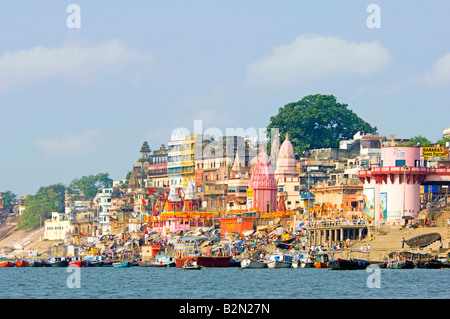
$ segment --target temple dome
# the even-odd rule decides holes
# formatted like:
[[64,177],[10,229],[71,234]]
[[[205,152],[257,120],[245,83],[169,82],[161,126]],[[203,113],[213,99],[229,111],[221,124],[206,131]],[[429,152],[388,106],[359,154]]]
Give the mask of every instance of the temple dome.
[[277,189],[277,185],[268,155],[267,154],[263,148],[257,159],[257,162],[254,169],[252,173],[251,180],[249,186],[251,188],[272,188]]
[[294,148],[287,135],[285,140],[281,145],[277,162],[277,166],[274,174],[278,177],[284,177],[291,176],[298,177],[297,166],[297,162],[295,158]]

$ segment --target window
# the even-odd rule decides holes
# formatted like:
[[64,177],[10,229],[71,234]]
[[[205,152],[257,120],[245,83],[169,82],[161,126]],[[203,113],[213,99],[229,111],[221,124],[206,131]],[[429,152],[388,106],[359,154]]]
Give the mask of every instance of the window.
[[299,191],[299,185],[295,185],[297,186],[294,186],[294,191]]
[[396,160],[395,162],[395,166],[400,167],[402,167],[406,165],[406,161],[404,160]]

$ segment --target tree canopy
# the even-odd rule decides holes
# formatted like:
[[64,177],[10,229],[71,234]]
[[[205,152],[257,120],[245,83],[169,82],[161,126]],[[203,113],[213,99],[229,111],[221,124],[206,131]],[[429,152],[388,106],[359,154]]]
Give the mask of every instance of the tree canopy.
[[16,199],[17,199],[17,195],[11,191],[7,190],[8,191],[3,192],[1,197],[2,201],[2,205],[4,209],[10,212],[12,211],[13,204]]
[[420,135],[410,138],[408,142],[400,143],[400,146],[414,146],[427,147],[432,145],[432,142],[427,139],[427,138]]
[[270,118],[270,122],[267,128],[267,133],[270,138],[271,128],[278,128],[280,133],[280,138],[283,140],[288,132],[296,154],[302,154],[304,150],[322,148],[337,148],[341,140],[352,139],[355,133],[359,131],[372,134],[377,133],[377,128],[372,126],[356,115],[353,111],[349,109],[347,104],[338,103],[334,95],[325,95],[318,94],[306,96],[298,102],[293,102],[279,108],[278,114]]
[[56,184],[45,187],[40,187],[35,195],[30,195],[26,196],[24,206],[25,204],[25,212],[21,215],[18,227],[20,229],[26,229],[36,227],[42,222],[51,217],[51,212],[63,212],[65,208],[65,186],[61,184]]
[[84,176],[78,179],[74,179],[70,184],[68,188],[70,192],[79,191],[83,194],[85,200],[91,200],[95,197],[97,193],[100,188],[107,188],[112,187],[113,183],[113,179],[109,178],[109,173],[99,173],[95,175]]

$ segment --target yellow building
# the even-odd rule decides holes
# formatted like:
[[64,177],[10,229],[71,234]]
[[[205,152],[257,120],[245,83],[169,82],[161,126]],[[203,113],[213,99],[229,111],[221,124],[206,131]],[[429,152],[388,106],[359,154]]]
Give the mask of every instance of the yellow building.
[[188,184],[190,179],[195,180],[195,165],[194,161],[195,149],[197,134],[191,134],[184,137],[186,138],[182,141],[181,154],[181,176],[183,177],[183,181],[184,185]]

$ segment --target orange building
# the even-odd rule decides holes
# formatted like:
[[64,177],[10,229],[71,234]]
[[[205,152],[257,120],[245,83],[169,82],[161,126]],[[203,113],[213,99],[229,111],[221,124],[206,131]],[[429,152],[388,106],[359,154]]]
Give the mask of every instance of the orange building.
[[228,233],[229,234],[233,233],[233,232],[241,234],[242,232],[250,230],[255,230],[255,221],[257,217],[255,212],[244,212],[240,213],[229,213],[222,216],[217,219],[220,221],[220,229],[222,234]]

